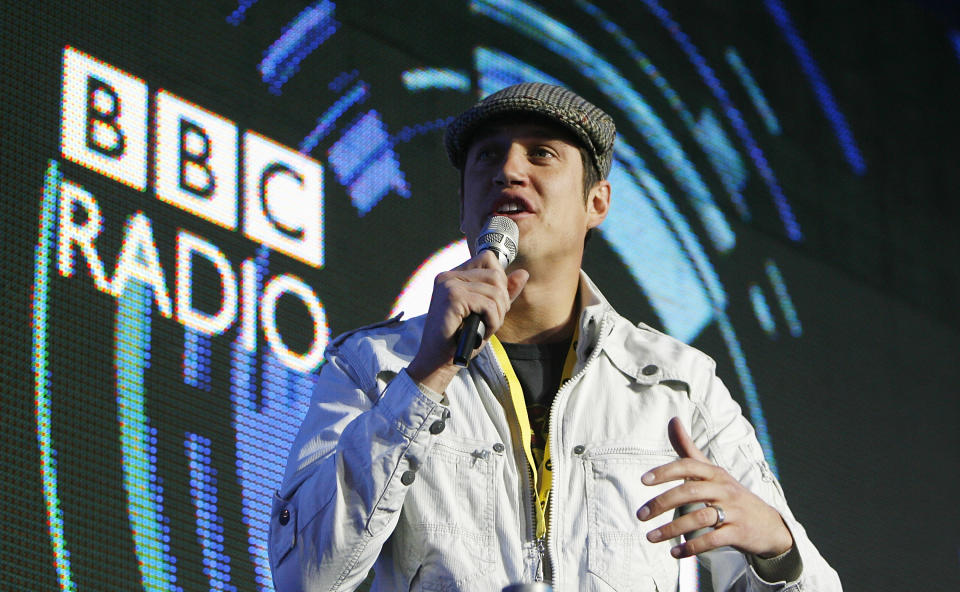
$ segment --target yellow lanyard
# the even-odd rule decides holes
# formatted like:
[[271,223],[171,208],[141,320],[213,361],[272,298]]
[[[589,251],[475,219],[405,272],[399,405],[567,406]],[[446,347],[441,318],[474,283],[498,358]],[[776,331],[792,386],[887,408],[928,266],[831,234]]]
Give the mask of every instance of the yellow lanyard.
[[[540,539],[546,534],[547,526],[546,514],[552,483],[552,473],[550,459],[550,443],[551,435],[548,431],[542,463],[536,467],[531,444],[532,440],[532,429],[528,416],[526,403],[520,383],[504,347],[495,335],[489,339],[497,359],[506,376],[512,403],[520,426],[520,438],[533,478],[536,518],[536,538]],[[577,326],[565,359],[561,381],[561,385],[571,378],[576,362],[576,347],[579,331]]]

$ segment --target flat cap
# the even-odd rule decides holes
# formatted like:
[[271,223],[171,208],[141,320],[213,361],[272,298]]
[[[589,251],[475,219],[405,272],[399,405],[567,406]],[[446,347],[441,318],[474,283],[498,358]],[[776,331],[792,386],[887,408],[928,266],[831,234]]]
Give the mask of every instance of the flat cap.
[[575,93],[563,87],[542,83],[521,83],[503,89],[488,96],[460,115],[448,125],[445,135],[445,146],[449,160],[456,168],[462,168],[472,136],[486,123],[501,117],[514,114],[529,114],[550,120],[573,133],[590,155],[602,179],[606,178],[611,168],[613,148],[616,130],[613,120],[608,114]]

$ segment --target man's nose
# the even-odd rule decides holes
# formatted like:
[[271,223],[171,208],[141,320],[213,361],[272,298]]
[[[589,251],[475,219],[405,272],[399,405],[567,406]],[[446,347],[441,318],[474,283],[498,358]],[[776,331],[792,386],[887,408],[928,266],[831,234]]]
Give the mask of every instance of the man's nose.
[[525,152],[523,147],[514,145],[505,153],[501,162],[496,176],[494,180],[496,184],[505,186],[510,185],[521,185],[525,184],[527,177],[527,161]]

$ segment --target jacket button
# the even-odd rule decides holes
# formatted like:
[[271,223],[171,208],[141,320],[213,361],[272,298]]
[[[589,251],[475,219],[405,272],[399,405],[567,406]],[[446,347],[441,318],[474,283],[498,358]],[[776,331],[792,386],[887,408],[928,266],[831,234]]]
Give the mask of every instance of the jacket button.
[[577,455],[582,455],[585,451],[585,446],[581,445],[576,445],[573,449],[573,453]]
[[401,476],[401,483],[406,486],[408,486],[413,483],[416,477],[415,471],[411,470],[406,470]]
[[503,444],[498,442],[493,445],[493,450],[498,453],[502,453],[503,452],[505,448]]
[[445,428],[445,422],[442,420],[437,420],[433,422],[429,429],[430,433],[434,435],[440,434]]
[[657,373],[659,369],[656,365],[646,365],[642,370],[642,374],[646,376],[651,376]]
[[288,524],[290,517],[290,513],[289,509],[285,508],[279,513],[278,521],[280,525],[284,525]]

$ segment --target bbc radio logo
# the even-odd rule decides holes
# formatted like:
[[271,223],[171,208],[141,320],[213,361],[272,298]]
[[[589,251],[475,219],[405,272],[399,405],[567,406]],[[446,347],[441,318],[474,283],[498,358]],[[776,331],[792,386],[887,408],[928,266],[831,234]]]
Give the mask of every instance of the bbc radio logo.
[[[240,202],[244,236],[317,268],[324,264],[322,214],[323,201],[322,170],[320,163],[268,138],[248,130],[240,138],[237,126],[231,121],[160,89],[155,96],[153,189],[159,199],[233,231],[238,228]],[[141,191],[148,189],[148,125],[149,89],[144,81],[68,46],[64,53],[61,146],[63,157]]]

